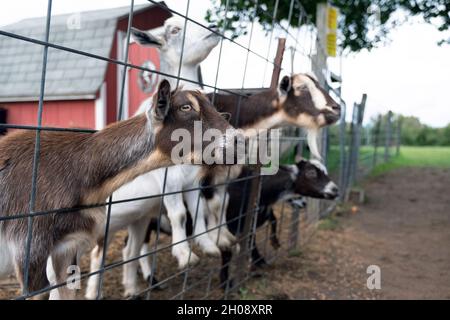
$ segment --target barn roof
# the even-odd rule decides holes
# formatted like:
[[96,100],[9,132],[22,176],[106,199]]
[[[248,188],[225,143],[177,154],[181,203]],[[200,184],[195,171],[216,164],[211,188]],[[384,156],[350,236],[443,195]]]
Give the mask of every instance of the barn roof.
[[[128,16],[130,6],[118,8],[83,12],[79,14],[68,14],[52,16],[49,40],[52,43],[87,52],[105,57],[109,57],[114,38],[117,21]],[[60,50],[49,48],[48,53],[45,93],[45,100],[90,99],[94,98],[104,79],[108,62]],[[38,100],[40,92],[40,83],[42,68],[43,46],[0,35],[0,102],[15,101],[33,101]],[[45,33],[46,17],[26,19],[0,28],[5,31],[40,40],[45,40]],[[134,13],[145,10],[153,5],[134,5]],[[80,23],[76,24],[78,16]],[[81,28],[76,28],[77,24]]]

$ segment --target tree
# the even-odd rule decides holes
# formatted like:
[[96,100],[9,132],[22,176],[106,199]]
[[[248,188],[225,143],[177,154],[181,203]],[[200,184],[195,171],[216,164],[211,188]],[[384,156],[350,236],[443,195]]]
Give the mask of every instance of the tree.
[[442,132],[440,136],[442,137],[442,140],[441,144],[446,146],[450,146],[450,124],[447,125],[447,126],[441,129]]
[[[392,14],[402,9],[407,15],[422,16],[425,21],[436,26],[439,31],[448,31],[450,26],[450,1],[445,0],[330,0],[331,4],[339,8],[341,15],[339,23],[339,45],[348,51],[356,52],[365,49],[369,50],[386,41],[389,31],[406,21]],[[233,38],[246,33],[249,23],[256,17],[265,30],[270,30],[277,0],[214,0],[212,9],[208,10],[206,18],[209,22],[213,22],[231,32]],[[317,3],[325,1],[309,0],[294,1],[294,9],[291,16],[290,23],[292,27],[297,27],[301,10],[300,3],[307,17],[305,24],[315,24],[316,7]],[[279,0],[276,18],[276,23],[289,18],[291,0]],[[450,38],[439,43],[450,43]],[[227,17],[223,14],[227,10]]]
[[418,138],[419,134],[424,127],[424,125],[420,122],[419,118],[411,116],[407,117],[408,116],[403,116],[401,119],[402,123],[401,138],[402,143],[406,145],[416,145],[418,141]]
[[[421,123],[419,118],[411,116],[394,115],[392,122],[392,128],[397,128],[398,124],[398,121],[401,121],[401,144],[406,145],[424,146],[428,145],[445,146],[450,146],[450,124],[443,128],[434,128]],[[379,116],[371,118],[367,127],[371,131],[372,135],[375,135],[375,128]],[[384,137],[387,118],[387,113],[381,116],[381,129],[380,136]]]

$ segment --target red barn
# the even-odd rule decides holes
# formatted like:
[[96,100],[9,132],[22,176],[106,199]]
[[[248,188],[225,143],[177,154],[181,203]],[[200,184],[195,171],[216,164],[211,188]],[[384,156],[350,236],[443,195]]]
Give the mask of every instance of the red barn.
[[[47,65],[43,114],[43,126],[101,129],[107,124],[115,121],[118,115],[123,66],[57,49],[49,48]],[[8,124],[23,125],[36,125],[43,57],[43,46],[7,37],[0,37],[0,105]],[[125,49],[129,7],[118,8],[61,15],[51,16],[50,42],[56,44],[112,59],[123,60]],[[123,117],[127,117],[136,111],[140,103],[154,91],[158,78],[155,74],[128,68],[124,94]],[[161,2],[162,6],[154,5],[140,5],[134,7],[133,26],[145,30],[161,27],[166,19],[172,14],[164,8],[165,4]],[[44,41],[46,17],[28,19],[0,28],[6,31]],[[144,66],[159,70],[159,56],[156,49],[139,46],[133,42],[129,46],[129,62],[135,65]]]

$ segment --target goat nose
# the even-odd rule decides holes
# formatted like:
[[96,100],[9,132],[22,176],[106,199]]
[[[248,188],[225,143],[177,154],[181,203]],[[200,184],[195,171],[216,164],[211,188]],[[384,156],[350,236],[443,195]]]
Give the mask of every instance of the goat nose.
[[334,186],[331,190],[334,195],[339,195],[339,188],[336,186]]
[[340,105],[338,103],[334,102],[331,104],[331,108],[336,111],[340,111],[341,109]]

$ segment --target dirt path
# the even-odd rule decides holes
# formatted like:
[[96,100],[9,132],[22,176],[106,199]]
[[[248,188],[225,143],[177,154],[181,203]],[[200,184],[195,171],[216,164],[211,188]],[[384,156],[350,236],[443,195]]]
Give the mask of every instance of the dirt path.
[[383,284],[381,292],[383,298],[392,299],[402,298],[407,299],[450,299],[450,171],[434,169],[402,169],[380,177],[367,184],[368,202],[362,209],[362,213],[354,218],[351,224],[355,229],[355,234],[367,235],[371,241],[369,246],[361,254],[367,261],[379,265],[382,271]]
[[[401,169],[378,177],[366,183],[367,202],[360,207],[357,214],[346,214],[335,222],[322,224],[322,230],[318,230],[306,247],[302,249],[300,256],[287,258],[272,265],[271,269],[276,270],[280,268],[278,264],[282,263],[288,270],[282,274],[268,270],[268,280],[253,280],[249,287],[249,297],[262,298],[282,297],[294,299],[450,299],[450,169]],[[381,269],[381,290],[369,291],[366,286],[367,275],[366,268],[370,265],[378,265]]]

